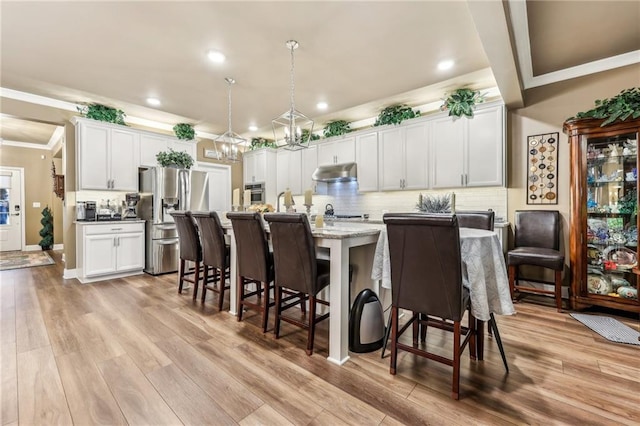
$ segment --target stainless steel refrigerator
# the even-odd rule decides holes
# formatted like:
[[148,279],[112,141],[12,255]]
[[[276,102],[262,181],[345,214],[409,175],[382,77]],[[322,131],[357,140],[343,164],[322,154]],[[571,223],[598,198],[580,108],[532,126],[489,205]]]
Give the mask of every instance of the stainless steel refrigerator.
[[176,226],[170,213],[177,210],[208,211],[208,174],[204,172],[171,168],[155,167],[140,171],[140,190],[139,217],[146,221],[145,262],[145,272],[154,275],[178,271],[179,255],[179,244]]

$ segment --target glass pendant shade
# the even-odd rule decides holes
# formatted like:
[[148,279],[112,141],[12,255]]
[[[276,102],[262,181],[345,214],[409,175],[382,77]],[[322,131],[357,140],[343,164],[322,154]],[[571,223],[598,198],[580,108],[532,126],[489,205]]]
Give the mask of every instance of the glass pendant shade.
[[290,100],[290,109],[271,121],[272,123],[274,138],[277,145],[289,150],[297,150],[307,148],[313,129],[314,122],[309,118],[299,111],[295,109],[294,94],[295,90],[294,75],[294,50],[300,45],[294,40],[290,40],[285,43],[291,54],[291,70],[290,79],[291,83]]
[[239,162],[241,159],[241,152],[239,148],[241,144],[246,144],[246,140],[232,131],[231,122],[231,87],[236,81],[232,78],[227,77],[225,80],[228,85],[228,129],[226,132],[214,139],[214,146],[217,159],[226,162]]

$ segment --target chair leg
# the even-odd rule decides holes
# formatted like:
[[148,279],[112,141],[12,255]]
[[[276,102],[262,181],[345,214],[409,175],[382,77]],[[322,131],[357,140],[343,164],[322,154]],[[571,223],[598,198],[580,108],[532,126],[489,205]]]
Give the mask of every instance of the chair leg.
[[509,286],[512,300],[515,300],[515,286],[516,276],[518,271],[517,270],[518,267],[513,265],[509,265],[508,270],[508,272]]
[[202,291],[201,302],[204,303],[205,301],[207,289],[207,283],[209,276],[209,266],[205,265],[204,264],[203,279],[203,286]]
[[394,375],[396,374],[397,352],[398,350],[397,346],[398,322],[398,309],[396,306],[392,306],[391,317],[392,317],[391,328],[392,328],[391,335],[392,342],[391,351],[390,370],[390,374]]
[[282,291],[282,287],[276,286],[274,291],[275,295],[274,294],[275,302],[275,321],[274,330],[275,338],[278,339],[279,337],[281,317],[282,310],[281,307]]
[[489,323],[489,330],[493,329],[493,334],[495,338],[498,345],[505,369],[507,373],[509,373],[509,369],[504,349],[498,329],[496,321],[493,313],[491,313]]
[[238,297],[237,300],[237,321],[241,321],[242,320],[243,312],[243,303],[242,303],[245,297],[245,286],[244,277],[240,276],[238,277],[237,288]]
[[555,295],[557,311],[562,313],[562,290],[561,292],[562,284],[562,271],[558,270],[560,271],[555,271]]
[[192,297],[193,301],[195,301],[197,297],[198,287],[199,287],[200,275],[201,262],[196,261],[195,264],[194,285],[193,295]]
[[[427,323],[423,323],[425,324],[421,324],[420,331],[420,337],[422,343],[426,342],[427,331],[427,327],[428,327]],[[423,314],[421,314],[423,320],[428,320],[428,316]]]
[[316,297],[312,295],[309,295],[309,315],[308,313],[309,322],[307,348],[306,352],[308,356],[312,355],[313,351],[315,332],[315,327],[316,323],[315,319],[316,309]]
[[469,311],[468,318],[468,327],[471,331],[471,334],[469,342],[469,353],[470,359],[475,360],[482,360],[483,342],[481,339],[480,332],[477,330],[482,330],[482,326],[483,322],[477,319],[472,315],[471,311]]
[[179,280],[178,292],[179,294],[181,293],[183,288],[184,276],[185,260],[181,259],[180,259],[179,268],[179,276],[178,280]]
[[263,282],[262,285],[264,294],[263,305],[263,310],[262,325],[263,333],[266,333],[268,327],[269,305],[269,282]]
[[454,321],[454,328],[453,367],[452,390],[451,397],[456,400],[460,399],[459,398],[459,392],[460,370],[460,366],[461,350],[460,346],[461,334],[461,326],[460,321]]
[[383,346],[381,354],[381,358],[384,358],[385,351],[387,347],[388,340],[391,332],[391,328],[392,316],[390,311],[389,314],[387,324],[385,330]]
[[414,347],[418,347],[418,336],[421,326],[420,321],[423,317],[421,313],[417,313],[413,312],[411,321],[413,322],[412,327],[412,342]]
[[219,294],[218,307],[219,311],[222,311],[224,300],[225,289],[226,283],[226,276],[224,268],[223,270],[216,270],[216,271],[219,275]]

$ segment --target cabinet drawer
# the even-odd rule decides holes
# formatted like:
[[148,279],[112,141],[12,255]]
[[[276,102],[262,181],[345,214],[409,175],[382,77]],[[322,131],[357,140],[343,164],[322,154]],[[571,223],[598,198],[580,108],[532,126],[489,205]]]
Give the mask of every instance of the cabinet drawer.
[[86,225],[85,234],[86,235],[112,234],[123,233],[139,232],[143,232],[144,228],[144,223],[111,223],[113,224],[95,225]]

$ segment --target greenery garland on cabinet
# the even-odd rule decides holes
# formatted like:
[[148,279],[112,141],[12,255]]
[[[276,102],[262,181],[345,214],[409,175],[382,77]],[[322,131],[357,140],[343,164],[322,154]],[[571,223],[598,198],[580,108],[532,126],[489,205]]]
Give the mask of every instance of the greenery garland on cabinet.
[[54,241],[53,226],[53,218],[51,210],[47,205],[42,211],[42,217],[40,221],[43,227],[39,232],[39,234],[43,239],[37,244],[41,246],[43,251],[46,250],[52,250]]
[[479,92],[481,91],[476,91],[466,88],[460,88],[453,91],[445,100],[440,109],[444,111],[447,110],[449,111],[448,115],[457,118],[464,116],[472,119],[474,115],[474,108],[476,104],[484,102],[484,95]]
[[180,123],[173,126],[173,130],[177,138],[181,140],[194,140],[195,136],[195,131],[192,125],[188,123]]
[[598,119],[605,119],[601,124],[601,128],[617,121],[624,121],[629,118],[634,119],[640,117],[640,88],[635,87],[628,89],[622,90],[619,94],[609,99],[599,100],[595,100],[595,108],[587,111],[577,113],[575,117],[568,118],[568,120],[589,118]]
[[268,139],[260,137],[254,137],[253,139],[252,137],[250,144],[248,148],[250,151],[262,148],[278,148],[274,140]]
[[174,167],[179,168],[190,169],[194,162],[192,157],[188,153],[183,151],[179,152],[175,151],[171,148],[167,151],[159,152],[156,156],[158,163],[162,167]]
[[391,124],[398,125],[403,121],[409,119],[415,118],[420,116],[421,114],[419,110],[414,110],[410,107],[405,105],[392,105],[385,108],[381,111],[374,124],[374,126],[378,126]]
[[100,121],[122,125],[127,125],[124,121],[125,114],[122,110],[95,103],[91,103],[86,105],[77,107],[78,112],[84,116],[84,117]]
[[323,136],[326,138],[343,135],[352,131],[350,127],[350,123],[344,120],[338,120],[327,123],[323,131]]

